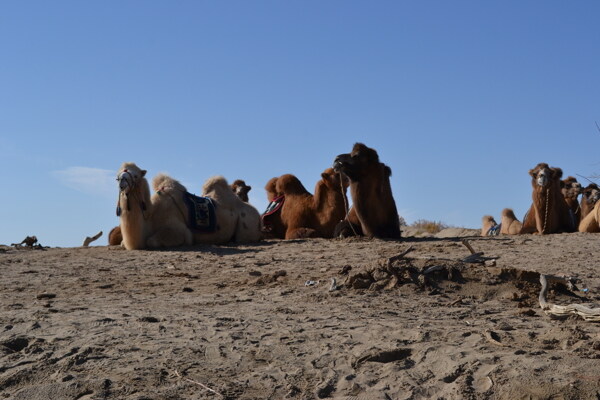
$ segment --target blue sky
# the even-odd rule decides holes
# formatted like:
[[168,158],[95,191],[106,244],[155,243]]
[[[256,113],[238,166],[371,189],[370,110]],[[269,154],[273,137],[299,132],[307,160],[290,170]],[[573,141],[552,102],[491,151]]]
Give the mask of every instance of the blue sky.
[[[498,216],[503,207],[511,207],[521,217],[530,205],[529,169],[541,161],[563,168],[565,176],[600,174],[600,134],[594,122],[600,120],[600,3],[596,1],[156,1],[57,1],[1,2],[0,8],[0,170],[3,186],[0,202],[0,243],[9,244],[34,233],[43,245],[79,247],[84,237],[119,224],[114,212],[118,191],[114,176],[123,161],[134,161],[151,175],[165,171],[183,182],[191,192],[199,193],[203,181],[213,175],[224,175],[230,182],[240,177],[253,186],[249,200],[262,212],[267,203],[263,187],[269,178],[286,173],[296,174],[310,191],[337,154],[348,152],[358,140],[378,150],[381,160],[392,168],[392,187],[399,212],[409,223],[419,219],[442,221],[452,225],[479,228],[482,214]],[[96,243],[106,244],[106,235]]]

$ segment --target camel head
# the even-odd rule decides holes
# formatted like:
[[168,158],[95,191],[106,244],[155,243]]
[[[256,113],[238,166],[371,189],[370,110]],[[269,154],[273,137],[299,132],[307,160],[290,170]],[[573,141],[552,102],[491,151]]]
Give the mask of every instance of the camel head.
[[246,185],[245,181],[239,179],[234,181],[231,185],[231,187],[233,191],[242,201],[247,202],[249,201],[248,193],[251,189],[251,186],[247,185]]
[[364,176],[372,176],[370,170],[373,168],[381,168],[378,155],[375,150],[361,143],[356,143],[353,148],[351,153],[341,154],[336,157],[333,164],[333,169],[337,172],[341,172],[347,176],[352,181],[358,181]]
[[597,184],[593,183],[590,183],[583,191],[582,201],[583,200],[585,200],[588,204],[592,205],[596,203],[600,198],[600,189]]
[[583,189],[580,183],[574,177],[570,176],[561,181],[561,190],[565,198],[571,198],[576,199],[578,195],[582,193]]
[[274,177],[269,180],[265,186],[265,190],[267,194],[267,198],[269,202],[271,202],[276,198],[282,194],[276,192],[276,186],[278,178],[279,177]]
[[532,178],[532,185],[541,187],[546,188],[550,187],[551,183],[556,179],[560,179],[562,176],[562,170],[559,168],[553,168],[549,167],[547,163],[539,163],[535,168],[529,171],[529,173]]
[[147,171],[146,170],[142,170],[134,163],[124,163],[118,173],[116,179],[119,183],[119,187],[120,191],[126,194],[130,192],[134,188],[135,188],[139,181],[143,179]]
[[327,168],[321,175],[323,181],[328,188],[335,191],[340,191],[343,185],[344,192],[348,188],[349,184],[349,180],[345,175],[340,172],[336,172],[333,168]]

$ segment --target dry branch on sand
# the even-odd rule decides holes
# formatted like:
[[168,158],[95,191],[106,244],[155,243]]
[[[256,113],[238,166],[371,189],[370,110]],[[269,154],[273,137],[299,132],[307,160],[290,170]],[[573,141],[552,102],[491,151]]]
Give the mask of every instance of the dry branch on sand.
[[552,282],[565,284],[570,290],[574,290],[575,288],[572,277],[565,277],[540,274],[540,282],[542,286],[539,296],[539,300],[540,306],[544,312],[552,318],[566,318],[570,316],[577,315],[581,317],[586,321],[595,322],[600,322],[600,308],[591,308],[580,304],[558,305],[547,302],[546,297],[549,286]]

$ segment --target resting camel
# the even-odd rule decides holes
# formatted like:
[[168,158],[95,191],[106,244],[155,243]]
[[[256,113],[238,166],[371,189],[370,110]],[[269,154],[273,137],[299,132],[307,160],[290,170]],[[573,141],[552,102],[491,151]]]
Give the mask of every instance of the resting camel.
[[493,217],[489,215],[486,215],[482,217],[482,223],[481,236],[493,236],[497,235],[497,230],[493,229],[498,226],[498,225]]
[[582,197],[580,202],[581,214],[581,219],[585,218],[593,209],[595,205],[600,199],[600,189],[596,183],[590,183],[584,190],[583,188]]
[[575,226],[571,217],[569,208],[560,189],[560,180],[563,171],[559,168],[550,167],[545,163],[540,163],[528,172],[531,176],[532,192],[532,198],[533,202],[524,219],[521,233],[547,234],[551,233],[570,232],[575,231]]
[[341,172],[348,177],[350,184],[350,189],[353,205],[344,221],[340,222],[336,228],[335,236],[346,237],[354,234],[382,238],[401,238],[399,219],[390,184],[391,168],[380,162],[376,151],[361,143],[355,143],[351,153],[337,155],[334,161],[334,168],[336,172]]
[[[285,196],[280,212],[270,215],[268,222],[278,229],[271,229],[272,234],[277,237],[287,239],[294,239],[312,237],[320,237],[329,238],[333,237],[334,230],[337,223],[344,218],[345,213],[344,198],[348,183],[345,177],[335,172],[332,168],[328,168],[321,174],[321,178],[315,185],[314,195],[310,194],[296,177],[290,173],[281,176],[266,187],[269,197],[276,193]],[[275,182],[275,189],[270,194],[268,190],[273,190],[272,186]]]
[[561,181],[561,191],[570,210],[573,218],[575,226],[578,226],[579,222],[581,218],[581,208],[578,199],[578,197],[583,191],[581,184],[574,177],[570,176],[565,179]]
[[504,208],[502,212],[501,217],[501,224],[500,233],[507,235],[516,235],[521,233],[522,228],[522,224],[516,217],[512,209],[508,208]]
[[109,233],[108,237],[108,241],[109,245],[121,245],[123,239],[120,226],[115,226]]
[[581,202],[581,221],[578,228],[579,232],[600,232],[600,200],[600,189],[597,184],[591,182],[583,191]]
[[247,203],[249,202],[248,192],[251,190],[251,186],[247,185],[246,185],[245,181],[238,179],[231,184],[231,188],[236,195],[243,201]]
[[[203,187],[203,200],[194,207],[192,199],[184,186],[174,179],[164,174],[157,175],[153,180],[153,189],[157,192],[151,197],[148,183],[145,177],[146,172],[133,163],[124,163],[118,174],[120,192],[117,212],[120,217],[120,228],[123,239],[121,244],[127,249],[137,249],[180,246],[196,243],[222,244],[232,241],[243,243],[257,241],[261,238],[259,213],[253,207],[239,199],[233,192],[223,177],[214,177],[207,180]],[[214,213],[207,212],[214,207]]]

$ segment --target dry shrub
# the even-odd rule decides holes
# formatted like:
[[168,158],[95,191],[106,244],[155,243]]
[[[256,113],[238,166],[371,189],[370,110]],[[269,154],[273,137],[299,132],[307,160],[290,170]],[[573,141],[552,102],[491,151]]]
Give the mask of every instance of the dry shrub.
[[414,222],[411,226],[419,230],[419,231],[426,232],[431,234],[435,234],[439,232],[444,229],[449,228],[450,226],[440,221],[432,221],[421,219]]

